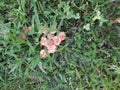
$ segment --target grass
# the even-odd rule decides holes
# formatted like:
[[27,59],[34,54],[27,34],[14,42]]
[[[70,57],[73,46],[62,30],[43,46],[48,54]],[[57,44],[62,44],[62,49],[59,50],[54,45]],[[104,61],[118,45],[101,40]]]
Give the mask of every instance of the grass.
[[[0,32],[3,32],[0,35],[0,90],[119,90],[120,88],[120,76],[119,78],[120,72],[120,43],[118,35],[119,24],[112,24],[112,20],[114,20],[120,16],[120,0],[111,1],[113,0],[65,0],[67,1],[59,0],[14,0],[1,0],[0,5]],[[39,41],[43,31],[45,30],[42,25],[48,26],[50,30],[57,29],[57,32],[64,31],[66,34],[66,39],[59,47],[55,53],[50,55],[48,58],[44,59],[40,56],[40,51],[43,47],[40,45]],[[18,35],[22,33],[21,28],[24,26],[27,33],[25,40],[19,40]],[[27,32],[27,26],[31,26],[32,28],[31,32]],[[7,33],[4,36],[5,31]]]

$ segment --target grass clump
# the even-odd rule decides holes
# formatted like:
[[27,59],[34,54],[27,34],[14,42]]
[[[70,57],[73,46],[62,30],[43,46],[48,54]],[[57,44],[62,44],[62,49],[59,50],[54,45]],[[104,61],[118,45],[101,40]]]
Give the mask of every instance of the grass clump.
[[[78,0],[67,0],[65,1],[61,0],[55,1],[57,0],[41,0],[43,1],[37,0],[1,0],[0,5],[0,63],[0,90],[17,90],[15,89],[22,90],[55,90],[120,90],[120,77],[119,79],[120,70],[119,63],[120,65],[120,45],[118,31],[119,33],[119,23],[111,23],[117,18],[119,18],[120,14],[120,6],[119,8],[120,3],[118,0],[114,1],[110,0]],[[40,43],[40,38],[45,35],[41,34],[46,30],[46,26],[49,32],[55,29],[57,34],[60,32],[65,32],[66,38],[57,48],[56,52],[51,54],[47,58],[43,59],[40,55],[40,51],[44,48]],[[19,35],[25,35],[25,38],[18,38]],[[29,26],[32,30],[27,31]]]

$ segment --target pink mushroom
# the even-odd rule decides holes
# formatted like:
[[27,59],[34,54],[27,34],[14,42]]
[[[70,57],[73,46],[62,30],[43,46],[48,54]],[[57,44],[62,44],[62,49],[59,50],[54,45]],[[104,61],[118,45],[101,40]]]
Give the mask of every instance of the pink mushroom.
[[40,56],[41,54],[42,58],[47,58],[48,56],[48,55],[44,49],[40,51]]
[[61,42],[61,38],[57,36],[54,36],[52,39],[54,43],[54,45],[59,46]]
[[40,44],[43,45],[43,46],[47,44],[47,38],[45,37],[41,37],[41,39]]
[[60,32],[58,35],[59,38],[60,36],[61,41],[65,40],[66,36],[65,32]]

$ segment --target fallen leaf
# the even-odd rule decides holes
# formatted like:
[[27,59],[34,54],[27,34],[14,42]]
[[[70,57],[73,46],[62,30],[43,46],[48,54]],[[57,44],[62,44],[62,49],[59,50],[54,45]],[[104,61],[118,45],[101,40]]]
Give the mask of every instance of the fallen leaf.
[[26,39],[26,33],[24,27],[22,27],[22,34],[19,35],[18,38],[20,41],[21,39],[24,40]]
[[28,32],[30,32],[32,28],[31,26],[28,26]]

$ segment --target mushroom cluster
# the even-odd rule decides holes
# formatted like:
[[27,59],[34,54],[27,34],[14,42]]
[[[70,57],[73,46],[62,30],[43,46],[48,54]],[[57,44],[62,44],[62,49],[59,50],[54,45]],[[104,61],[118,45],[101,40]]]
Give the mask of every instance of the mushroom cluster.
[[43,47],[44,45],[44,50],[43,48],[40,52],[41,57],[43,58],[47,58],[48,57],[50,53],[54,53],[59,45],[60,45],[63,40],[65,40],[66,35],[65,32],[60,32],[59,34],[55,35],[56,33],[56,31],[52,31],[48,33],[46,34],[48,35],[44,35],[46,36],[41,37],[40,43]]

